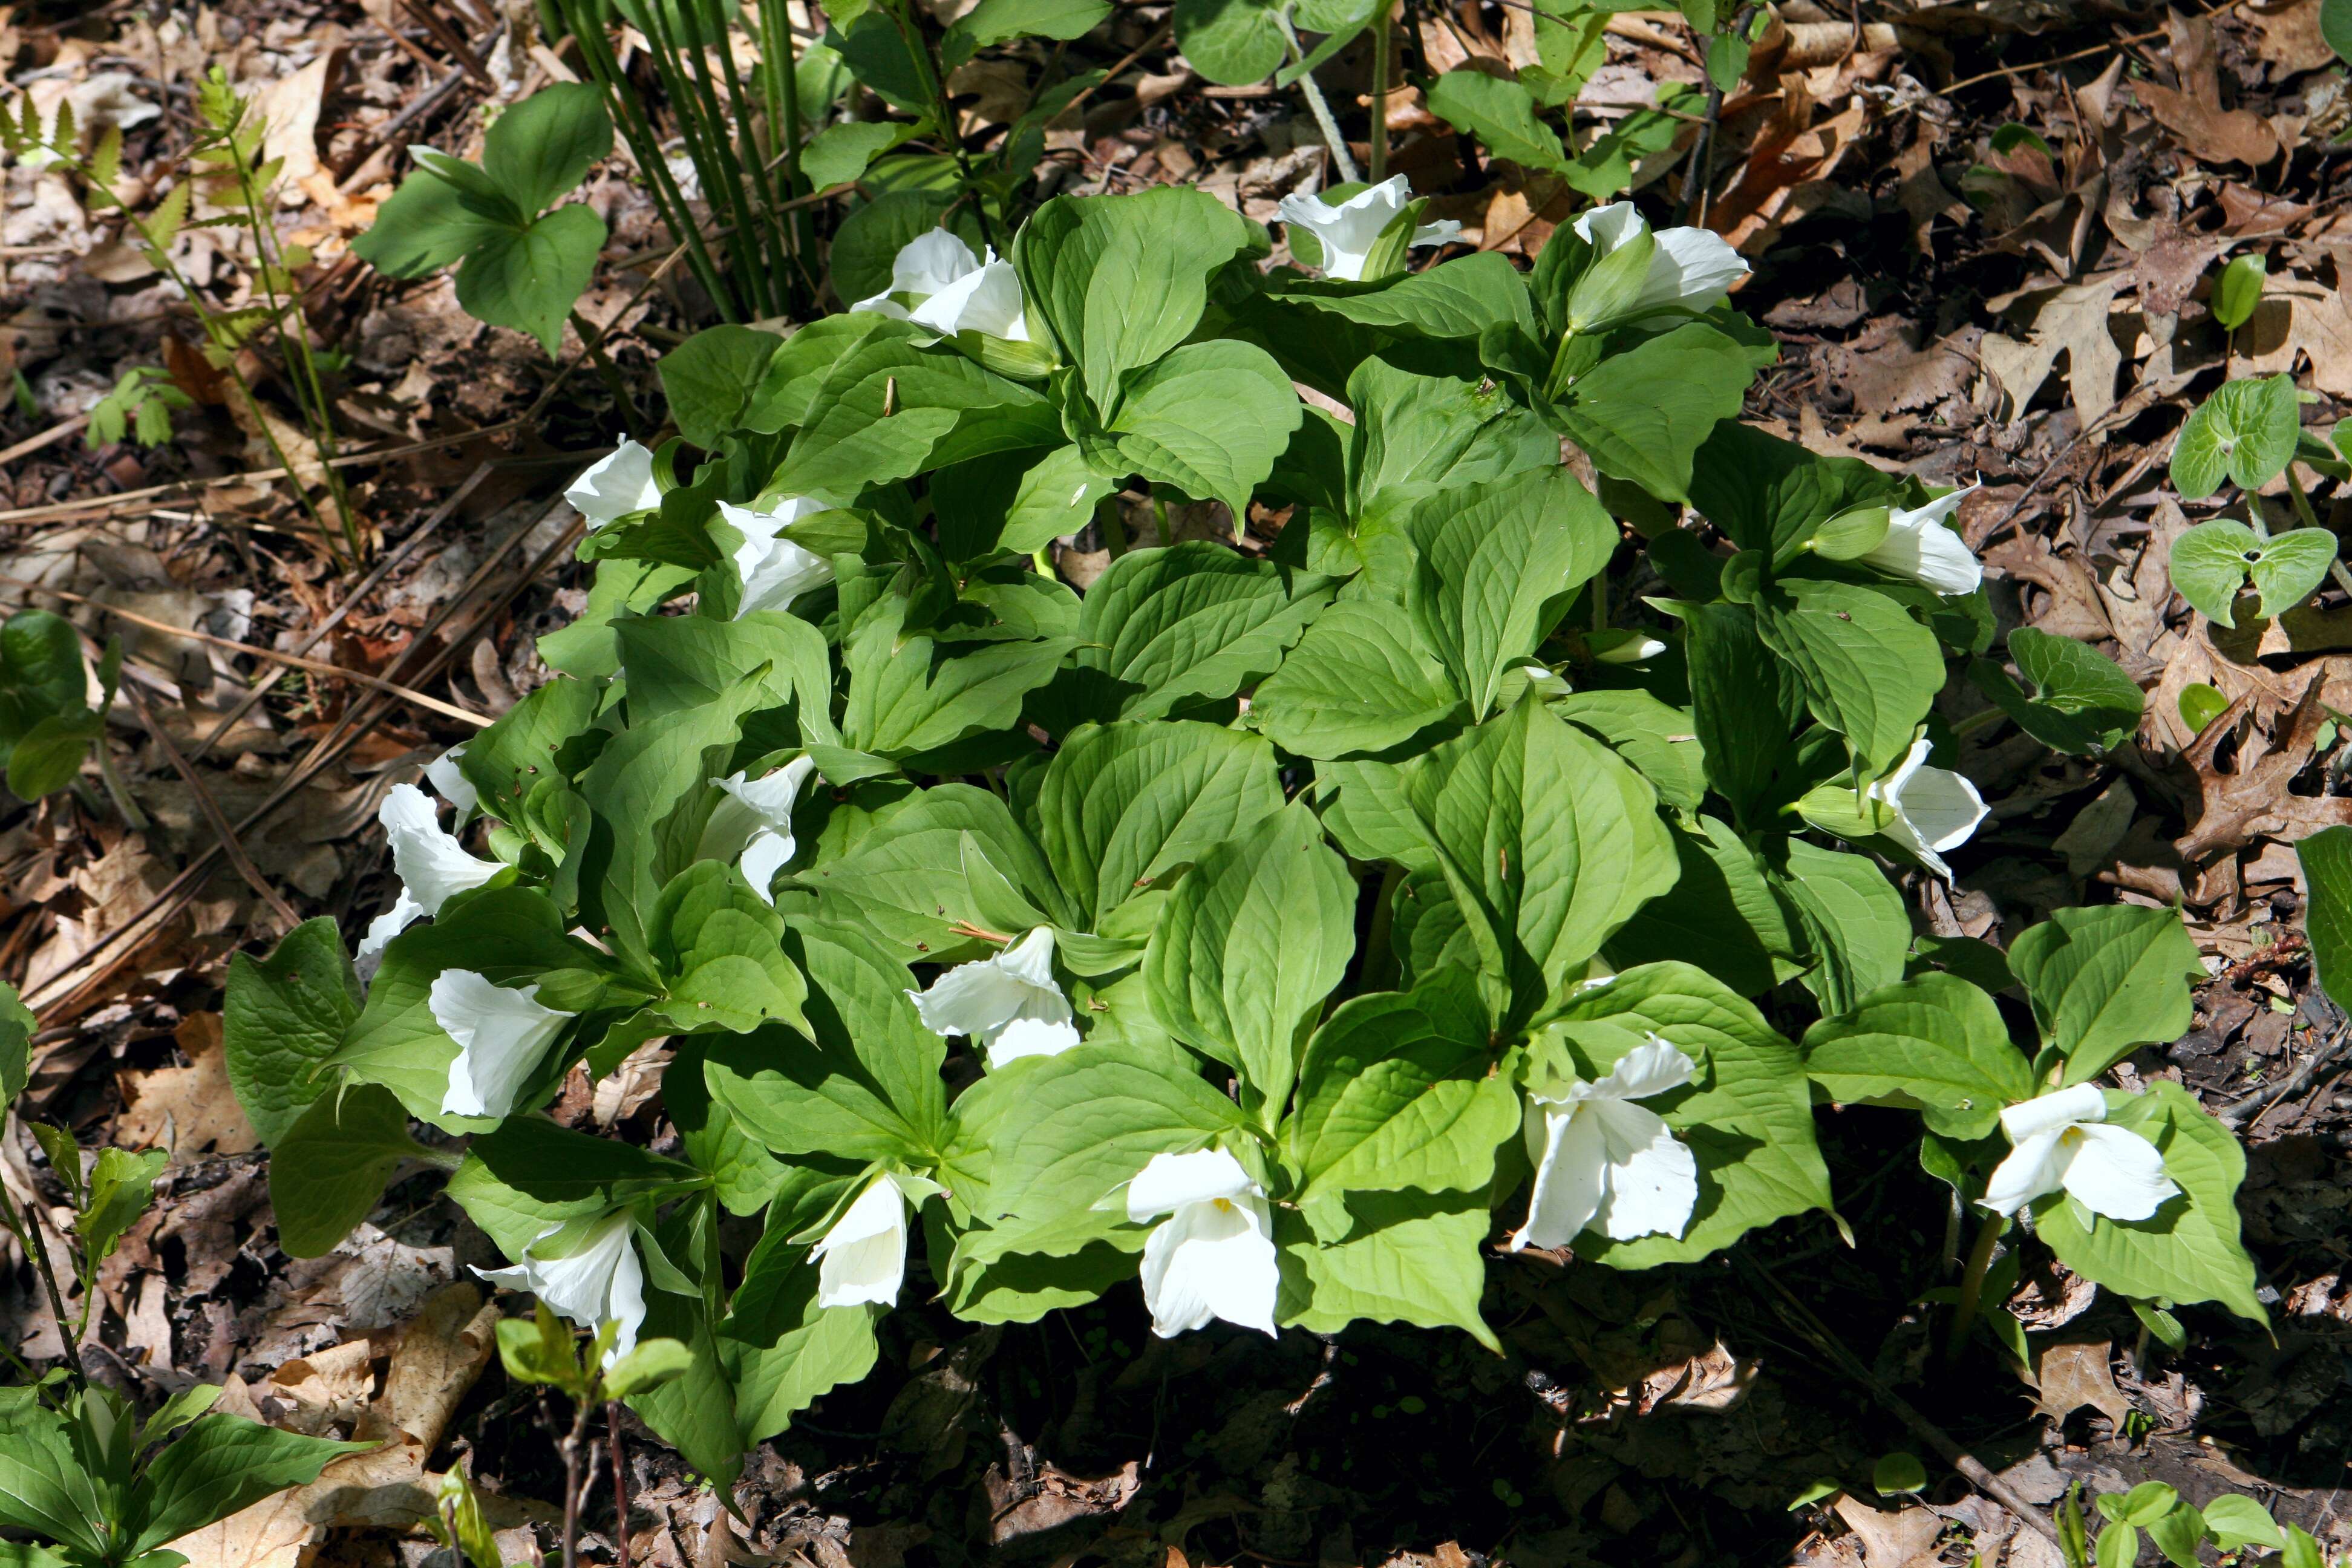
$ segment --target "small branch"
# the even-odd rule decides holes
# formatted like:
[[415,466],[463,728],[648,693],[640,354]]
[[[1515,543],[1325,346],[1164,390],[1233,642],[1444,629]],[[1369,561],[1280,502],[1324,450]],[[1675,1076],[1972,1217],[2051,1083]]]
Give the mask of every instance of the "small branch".
[[[262,899],[288,932],[301,923],[301,917],[266,878],[249,858],[215,797],[166,731],[156,721],[144,697],[132,683],[124,682],[118,689],[189,790],[233,868]],[[105,754],[105,740],[101,734],[97,747],[103,761]]]
[[606,1422],[613,1478],[616,1526],[614,1536],[615,1568],[631,1568],[628,1527],[629,1500],[620,1417],[622,1407],[618,1401],[607,1401]]
[[2341,1055],[2347,1042],[2352,1040],[2352,1020],[2340,1020],[2329,1036],[2294,1073],[2273,1084],[2265,1085],[2215,1112],[2217,1119],[2234,1131],[2244,1127],[2269,1107],[2300,1090]]
[[[1297,81],[1333,158],[1340,183],[1355,183],[1360,178],[1327,102],[1310,70],[1302,70]],[[1282,32],[1294,64],[1301,64],[1306,57],[1286,6],[1272,12]]]

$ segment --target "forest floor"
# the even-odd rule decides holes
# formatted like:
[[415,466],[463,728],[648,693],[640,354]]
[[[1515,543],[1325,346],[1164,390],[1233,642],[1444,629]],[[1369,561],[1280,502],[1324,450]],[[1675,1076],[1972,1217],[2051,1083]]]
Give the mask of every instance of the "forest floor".
[[[1840,11],[1787,0],[1721,117],[1705,214],[1755,265],[1737,300],[1781,341],[1750,416],[1821,449],[1980,489],[1959,512],[2003,622],[2096,642],[2149,689],[2141,734],[2103,761],[2055,758],[2021,735],[1962,754],[1994,813],[1943,883],[1912,885],[1921,930],[2003,940],[2056,906],[2116,899],[2182,905],[2210,971],[2190,1033],[2125,1064],[2125,1082],[2171,1076],[2242,1124],[2251,1149],[2242,1210],[2275,1331],[2196,1309],[2180,1352],[2148,1336],[2126,1304],[2061,1273],[2020,1281],[2030,1376],[1980,1338],[1949,1362],[1927,1293],[1951,1282],[1958,1220],[1896,1116],[1846,1110],[1841,1215],[1785,1223],[1726,1262],[1628,1276],[1496,1256],[1486,1305],[1507,1354],[1418,1330],[1152,1338],[1134,1289],[1032,1326],[974,1329],[919,1305],[887,1319],[881,1367],[752,1457],[727,1516],[656,1443],[631,1438],[629,1541],[589,1543],[636,1564],[2057,1564],[2055,1547],[1944,1462],[1964,1449],[2043,1517],[2073,1479],[2106,1493],[2154,1477],[2194,1500],[2245,1489],[2340,1552],[2352,1550],[2352,1102],[2339,1015],[2310,986],[2293,842],[2352,816],[2352,604],[2333,590],[2280,621],[2220,633],[2171,594],[2166,547],[2204,515],[2165,487],[2172,433],[2223,374],[2294,373],[2331,419],[2352,397],[2350,99],[2315,0],[2153,6],[2005,0]],[[268,108],[314,329],[336,351],[350,504],[376,563],[362,575],[330,559],[221,381],[181,339],[171,289],[50,170],[0,171],[0,605],[64,609],[130,651],[110,741],[148,829],[68,794],[0,806],[0,975],[22,986],[43,1023],[23,1112],[71,1127],[84,1143],[173,1148],[163,1197],[104,1270],[89,1363],[142,1402],[202,1379],[270,1420],[397,1439],[323,1485],[181,1543],[200,1568],[424,1561],[431,1478],[462,1459],[494,1499],[509,1562],[537,1562],[556,1488],[552,1407],[497,1369],[473,1266],[495,1254],[421,1173],[331,1256],[299,1262],[275,1246],[266,1163],[225,1076],[219,1020],[228,953],[267,949],[292,914],[364,924],[392,892],[373,816],[385,790],[546,677],[532,643],[583,604],[562,485],[660,404],[650,361],[696,323],[652,209],[616,160],[588,188],[614,237],[581,311],[609,341],[630,411],[567,337],[561,357],[464,315],[447,280],[394,282],[347,254],[417,143],[474,149],[486,96],[562,65],[499,44],[459,63],[415,17],[428,9],[486,39],[501,19],[469,3],[0,5],[0,70],[16,89],[126,125],[131,184],[173,170],[189,142],[194,83],[215,64]],[[1071,192],[1195,180],[1262,219],[1326,157],[1295,93],[1201,83],[1147,0],[1080,45],[1120,72],[1047,142],[1045,179]],[[1394,163],[1475,247],[1532,253],[1573,202],[1558,185],[1482,166],[1406,93],[1390,107]],[[1585,100],[1605,113],[1701,71],[1675,13],[1626,11]],[[129,368],[159,363],[194,403],[162,446],[87,444],[89,411]],[[1465,1],[1419,24],[1421,66],[1527,58],[1526,12]],[[657,1139],[658,1048],[557,1105],[567,1123]],[[0,1256],[0,1325],[29,1358],[61,1350],[29,1268]],[[2205,299],[2222,260],[2265,256],[2266,298],[2233,338]],[[0,1176],[21,1202],[58,1201],[37,1145],[10,1121]],[[1654,213],[1688,212],[1679,148],[1636,172]],[[957,80],[975,126],[1018,110],[1017,89],[981,73]],[[1925,1493],[1879,1499],[1866,1483],[1891,1450],[1927,1460]],[[205,283],[233,231],[196,230],[181,264]],[[2179,698],[2201,684],[2231,707],[2192,732]],[[1335,99],[1369,85],[1353,53],[1323,72]],[[1074,582],[1101,568],[1082,537],[1058,552]],[[292,652],[378,685],[238,650]],[[2352,496],[2317,499],[2341,532]]]

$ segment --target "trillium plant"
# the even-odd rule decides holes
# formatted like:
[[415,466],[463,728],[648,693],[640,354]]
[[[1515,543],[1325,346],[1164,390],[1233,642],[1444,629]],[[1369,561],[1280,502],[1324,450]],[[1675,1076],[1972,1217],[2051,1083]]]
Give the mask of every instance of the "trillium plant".
[[[287,1249],[328,1250],[421,1158],[511,1262],[489,1277],[625,1349],[674,1339],[692,1366],[630,1396],[643,1419],[712,1478],[875,1360],[880,1316],[923,1302],[976,1323],[1022,1321],[1125,1291],[1161,1334],[1335,1332],[1365,1319],[1498,1341],[1480,1308],[1491,1268],[1687,1264],[1837,1205],[1822,1142],[1860,1117],[1911,1117],[1924,1163],[1979,1221],[1961,1318],[2029,1247],[2150,1309],[2200,1303],[2262,1319],[2234,1207],[2239,1145],[2176,1084],[2108,1077],[2132,1051],[2185,1030],[2199,957],[2173,909],[2070,909],[1995,947],[1916,932],[1905,894],[1962,869],[1984,816],[1959,736],[1996,722],[2079,750],[2107,735],[2023,632],[2005,655],[1949,490],[1808,450],[1738,422],[1744,394],[1775,350],[1728,301],[1746,268],[1714,235],[1652,226],[1622,202],[1563,226],[1528,271],[1494,253],[1431,260],[1452,234],[1397,183],[1286,201],[1281,239],[1194,189],[1047,201],[994,252],[942,229],[907,241],[885,291],[785,335],[730,325],[686,342],[664,368],[678,436],[596,462],[572,489],[594,578],[583,614],[539,645],[553,677],[385,802],[391,906],[358,942],[317,921],[231,978],[230,1070],[266,1138]],[[658,1060],[660,1147],[572,1130],[548,1115],[562,1083]],[[1055,573],[1053,545],[1085,535],[1108,560],[1081,591]],[[1169,539],[1167,501],[1203,503],[1213,537]]]

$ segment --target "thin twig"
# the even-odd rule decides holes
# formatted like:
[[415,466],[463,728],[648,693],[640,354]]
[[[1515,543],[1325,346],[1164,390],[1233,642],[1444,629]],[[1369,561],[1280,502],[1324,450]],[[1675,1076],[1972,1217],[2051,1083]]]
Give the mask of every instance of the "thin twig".
[[2058,1539],[2057,1530],[2046,1515],[2009,1484],[1965,1450],[1950,1434],[1927,1418],[1853,1354],[1802,1301],[1796,1298],[1769,1269],[1743,1257],[1742,1268],[1766,1283],[1786,1308],[1782,1315],[1845,1375],[1865,1387],[1884,1406],[1979,1490],[2000,1502],[2032,1529],[2054,1543]]
[[91,606],[106,614],[152,630],[207,644],[304,671],[345,679],[385,692],[440,714],[485,728],[495,722],[492,719],[366,672],[169,624],[86,595],[0,575],[0,584]]
[[2273,1084],[2268,1084],[2216,1111],[2216,1118],[2233,1131],[2245,1126],[2270,1106],[2295,1093],[2310,1082],[2343,1052],[2347,1041],[2352,1041],[2352,1020],[2340,1019],[2328,1037],[2294,1073]]
[[117,688],[181,778],[190,788],[224,855],[281,922],[281,930],[289,931],[301,923],[301,917],[267,879],[247,855],[215,799],[163,727],[157,722],[142,694],[130,682]]
[[1294,64],[1302,66],[1297,80],[1332,157],[1341,183],[1357,183],[1360,175],[1330,110],[1309,68],[1304,68],[1305,53],[1286,5],[1271,11],[1284,37]]

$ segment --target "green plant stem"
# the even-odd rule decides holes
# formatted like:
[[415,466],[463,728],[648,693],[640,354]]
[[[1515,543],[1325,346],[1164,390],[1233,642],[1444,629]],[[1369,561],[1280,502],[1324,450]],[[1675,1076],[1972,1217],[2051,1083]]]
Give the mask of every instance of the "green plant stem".
[[[801,166],[803,124],[797,80],[797,56],[792,35],[789,12],[782,0],[760,0],[759,12],[762,35],[763,81],[770,105],[770,141],[781,140],[782,189],[789,199],[805,195]],[[814,281],[808,276],[806,258],[815,239],[810,213],[795,207],[791,217],[792,249],[795,265],[809,287],[812,303],[815,293]]]
[[1110,559],[1116,561],[1126,552],[1127,544],[1125,522],[1118,492],[1115,491],[1101,498],[1096,504],[1095,519]]
[[19,1243],[44,1285],[60,1340],[64,1342],[64,1357],[70,1378],[79,1385],[86,1386],[87,1379],[79,1353],[79,1334],[70,1324],[50,1258],[39,1234],[40,1222],[37,1212],[21,1214],[6,1193],[4,1184],[0,1185],[0,1222]]
[[725,234],[740,301],[749,303],[751,316],[766,313],[754,235],[755,221],[747,203],[739,164],[720,128],[721,115],[714,94],[709,89],[707,51],[692,50],[700,86],[688,70],[662,5],[643,9],[644,31],[690,157],[702,176],[703,195],[715,212],[726,214],[731,221]]
[[986,245],[1003,253],[1009,252],[1009,244],[1000,247],[983,200],[980,199],[977,178],[968,153],[958,132],[955,113],[945,87],[945,75],[933,39],[912,16],[909,0],[891,0],[885,9],[899,32],[906,49],[923,75],[926,90],[932,101],[937,128],[958,169],[960,184],[971,203]]
[[614,396],[626,433],[632,440],[642,440],[646,433],[625,381],[604,347],[603,333],[575,309],[570,312],[570,321],[605,384]]
[[[1339,184],[1357,183],[1360,175],[1329,109],[1310,70],[1302,70],[1297,81],[1333,158]],[[1274,12],[1294,65],[1303,64],[1305,54],[1286,6]]]
[[565,1483],[562,1549],[562,1568],[577,1568],[580,1515],[587,1486],[593,1479],[593,1471],[583,1475],[586,1429],[594,1401],[574,1394],[575,1412],[572,1428],[561,1445],[565,1468]]
[[1369,160],[1369,182],[1380,185],[1386,177],[1389,153],[1386,98],[1389,94],[1391,67],[1391,17],[1389,5],[1383,2],[1374,23]]
[[1392,988],[1402,969],[1392,945],[1393,913],[1396,895],[1404,875],[1403,866],[1391,861],[1384,871],[1366,939],[1362,982],[1358,990],[1362,993]]
[[[2293,502],[2306,527],[2326,531],[2325,526],[2319,520],[2291,459],[2285,470]],[[2340,559],[2331,557],[2328,569],[2332,579],[2348,595],[2352,595],[2352,573]],[[2250,503],[2249,513],[2258,512],[2258,508]]]
[[152,825],[150,819],[138,805],[117,770],[105,738],[102,732],[97,739],[92,748],[103,784],[124,825],[131,831],[144,833]]
[[2003,710],[1997,708],[1989,708],[1969,715],[1952,723],[1951,731],[1957,740],[1987,729],[2001,721],[2006,716]]
[[616,1527],[614,1538],[616,1568],[630,1568],[628,1529],[629,1497],[620,1419],[621,1405],[618,1401],[607,1401],[605,1407],[605,1419],[612,1470]]
[[1160,548],[1167,549],[1173,543],[1167,500],[1164,490],[1155,484],[1152,488],[1152,497],[1156,534]]
[[1981,1224],[1964,1268],[1946,1349],[1947,1359],[1957,1361],[1966,1345],[1968,1335],[1979,1310],[1986,1275],[1990,1266],[1998,1242],[2008,1226],[2007,1216],[1989,1213]]

